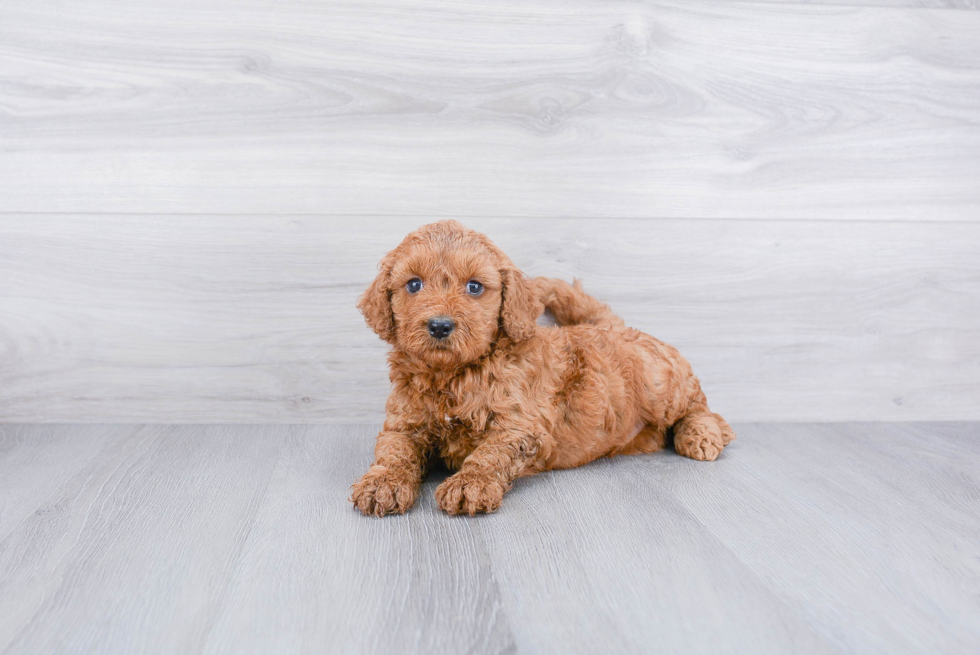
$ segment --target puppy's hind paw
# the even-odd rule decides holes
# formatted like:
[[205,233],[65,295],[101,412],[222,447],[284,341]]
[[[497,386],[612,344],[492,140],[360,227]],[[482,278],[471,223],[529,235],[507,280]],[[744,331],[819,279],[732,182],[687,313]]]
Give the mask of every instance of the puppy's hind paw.
[[674,427],[674,445],[677,453],[695,460],[706,461],[712,461],[718,458],[727,443],[734,439],[734,433],[725,421],[719,415],[708,412],[705,407],[693,411],[679,421]]
[[723,446],[706,439],[697,440],[693,440],[675,442],[675,448],[678,453],[689,458],[701,461],[714,461],[721,453]]
[[384,466],[375,465],[357,482],[353,484],[350,499],[359,510],[366,515],[381,517],[387,514],[400,514],[405,512],[415,503],[419,484],[410,476],[390,469]]

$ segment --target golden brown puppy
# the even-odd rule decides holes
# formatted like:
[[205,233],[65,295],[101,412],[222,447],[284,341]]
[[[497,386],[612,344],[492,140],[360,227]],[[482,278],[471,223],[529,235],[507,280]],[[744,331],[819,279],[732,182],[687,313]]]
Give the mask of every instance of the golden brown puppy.
[[[567,283],[546,278],[527,279],[488,238],[453,221],[442,221],[417,229],[380,262],[380,273],[357,303],[370,327],[394,347],[388,356],[392,389],[386,405],[387,417],[377,439],[374,464],[353,487],[351,499],[362,512],[379,516],[407,511],[415,502],[430,456],[439,456],[455,473],[436,489],[437,504],[450,514],[496,511],[514,479],[549,469],[577,467],[602,456],[653,452],[664,447],[671,435],[678,453],[699,460],[714,460],[735,435],[723,418],[711,412],[690,364],[672,347],[625,325],[606,306]],[[539,327],[535,321],[547,305],[561,327]]]

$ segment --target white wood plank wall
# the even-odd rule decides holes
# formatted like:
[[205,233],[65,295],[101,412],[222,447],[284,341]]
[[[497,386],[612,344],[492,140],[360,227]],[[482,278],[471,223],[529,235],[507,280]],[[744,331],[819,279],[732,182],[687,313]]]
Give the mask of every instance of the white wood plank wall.
[[734,420],[980,420],[980,13],[977,2],[671,2],[532,0],[457,3],[420,0],[170,2],[86,0],[0,3],[0,421],[327,422],[379,420],[387,387],[383,344],[365,328],[353,305],[380,256],[416,225],[449,216],[488,232],[529,274],[579,278],[634,325],[675,344],[692,360],[715,408]]

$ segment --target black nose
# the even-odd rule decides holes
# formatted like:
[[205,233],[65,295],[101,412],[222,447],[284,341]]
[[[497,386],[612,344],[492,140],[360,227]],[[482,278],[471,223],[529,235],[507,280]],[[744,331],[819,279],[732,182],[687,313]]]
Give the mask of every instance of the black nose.
[[437,339],[443,339],[449,336],[455,328],[455,324],[452,319],[442,316],[430,319],[427,324],[430,335]]

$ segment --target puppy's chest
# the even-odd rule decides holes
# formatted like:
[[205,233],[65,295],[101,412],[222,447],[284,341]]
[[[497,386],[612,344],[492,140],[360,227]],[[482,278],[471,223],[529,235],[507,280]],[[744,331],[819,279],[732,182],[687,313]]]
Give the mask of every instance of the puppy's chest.
[[485,439],[485,427],[489,417],[481,412],[474,416],[448,399],[443,399],[438,405],[430,408],[429,425],[433,440],[433,450],[451,469],[459,469],[466,457]]
[[487,428],[493,423],[494,415],[486,391],[486,381],[477,371],[467,373],[460,377],[442,382],[425,377],[414,378],[411,383],[416,393],[418,420],[430,435],[432,452],[453,469],[459,469],[464,461],[486,437]]
[[464,461],[486,437],[482,431],[475,430],[469,425],[454,417],[446,416],[443,421],[434,423],[432,429],[434,440],[434,450],[447,466],[454,470],[458,470]]

